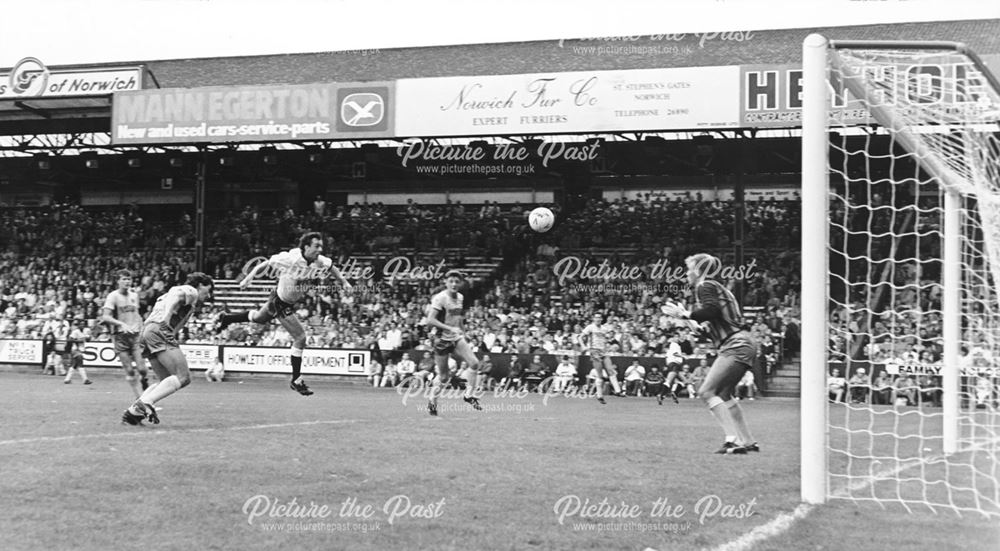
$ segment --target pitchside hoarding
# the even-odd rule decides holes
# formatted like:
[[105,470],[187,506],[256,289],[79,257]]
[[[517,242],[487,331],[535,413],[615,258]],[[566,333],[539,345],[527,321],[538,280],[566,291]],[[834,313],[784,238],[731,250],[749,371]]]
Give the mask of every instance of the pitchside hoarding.
[[[290,373],[289,348],[229,346],[217,345],[185,344],[180,346],[191,369],[203,370],[215,364],[216,359],[222,357],[225,371],[265,373]],[[371,360],[371,352],[367,350],[343,349],[305,349],[303,357],[302,372],[306,374],[335,375],[366,375]],[[0,364],[42,364],[42,341],[26,339],[0,339]],[[111,342],[86,342],[83,348],[84,367],[121,367],[121,362]],[[61,356],[64,343],[56,347]]]
[[42,360],[42,341],[38,340],[14,339],[0,339],[0,363],[29,364],[40,364]]
[[[90,342],[83,346],[84,367],[121,367],[121,362],[112,342]],[[191,345],[185,344],[180,347],[188,362],[189,368],[198,370],[202,370],[214,364],[216,359],[219,355],[219,345]]]
[[112,112],[112,143],[119,145],[133,144],[253,142],[391,137],[394,126],[394,83],[371,82],[346,84],[328,83],[292,85],[167,89],[120,93],[115,95]]
[[[366,375],[371,359],[371,352],[367,350],[325,349],[312,349],[308,348],[303,351],[302,364],[302,373],[308,375]],[[274,373],[291,373],[289,354],[289,348],[224,346],[223,360],[226,371],[239,372]]]

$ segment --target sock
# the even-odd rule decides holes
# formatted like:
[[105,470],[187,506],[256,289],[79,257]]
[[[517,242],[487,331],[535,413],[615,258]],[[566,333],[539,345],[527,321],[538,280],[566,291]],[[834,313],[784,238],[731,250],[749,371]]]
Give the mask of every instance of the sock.
[[72,366],[67,369],[66,374],[64,381],[68,382],[71,381],[72,376],[74,368]]
[[147,404],[154,404],[181,389],[181,385],[179,380],[175,375],[171,375],[163,380],[159,383],[149,388],[140,396],[139,400]]
[[434,380],[431,392],[430,402],[436,405],[438,400],[439,395],[443,392],[446,380],[450,380],[450,374],[444,376],[439,376]]
[[463,397],[467,398],[473,396],[474,391],[476,387],[477,380],[478,374],[474,367],[467,381],[467,387]]
[[89,380],[86,371],[84,367],[80,366],[77,368],[80,374],[83,381],[85,381]]
[[291,353],[292,377],[292,382],[297,382],[300,377],[303,350],[292,346]]
[[738,435],[742,445],[748,445],[755,442],[750,431],[738,401],[732,399],[726,403],[728,408]]
[[735,424],[729,408],[723,400],[717,396],[713,396],[706,401],[711,412],[724,431],[727,442],[736,442],[738,436]]
[[125,379],[126,381],[132,389],[137,399],[142,395],[143,390],[141,388],[140,381],[136,377],[132,376],[126,376]]
[[253,321],[250,319],[251,313],[250,311],[242,311],[233,313],[223,314],[221,321],[224,326],[234,323],[243,323]]

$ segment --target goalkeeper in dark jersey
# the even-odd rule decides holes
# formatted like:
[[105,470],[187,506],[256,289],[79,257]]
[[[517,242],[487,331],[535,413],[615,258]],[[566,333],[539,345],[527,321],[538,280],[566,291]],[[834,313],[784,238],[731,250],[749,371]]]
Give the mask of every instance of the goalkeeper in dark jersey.
[[725,441],[716,454],[745,454],[749,451],[760,451],[750,432],[739,403],[735,398],[735,387],[755,360],[758,346],[756,340],[743,328],[743,321],[739,304],[731,292],[711,277],[720,271],[721,263],[718,258],[707,254],[696,254],[685,259],[688,280],[694,291],[697,303],[694,310],[689,312],[681,306],[672,303],[667,306],[667,315],[692,320],[706,331],[718,349],[718,354],[698,392],[725,432]]

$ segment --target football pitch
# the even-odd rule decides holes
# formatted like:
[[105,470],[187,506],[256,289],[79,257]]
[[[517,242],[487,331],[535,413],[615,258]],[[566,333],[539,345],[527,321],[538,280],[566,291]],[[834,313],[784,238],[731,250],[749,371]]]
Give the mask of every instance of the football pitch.
[[348,382],[310,378],[315,396],[303,397],[290,390],[285,377],[229,377],[227,382],[208,384],[197,372],[191,385],[161,403],[161,424],[133,427],[119,421],[132,396],[118,371],[92,369],[93,385],[63,384],[60,378],[0,368],[0,547],[4,549],[459,549],[890,549],[995,549],[1000,536],[996,521],[981,517],[842,502],[807,509],[799,504],[798,401],[771,399],[742,403],[763,452],[744,456],[713,455],[722,439],[720,431],[701,401],[684,399],[659,406],[653,398],[609,398],[606,407],[589,398],[485,394],[482,411],[474,411],[456,398],[442,398],[439,418],[427,415],[425,398]]

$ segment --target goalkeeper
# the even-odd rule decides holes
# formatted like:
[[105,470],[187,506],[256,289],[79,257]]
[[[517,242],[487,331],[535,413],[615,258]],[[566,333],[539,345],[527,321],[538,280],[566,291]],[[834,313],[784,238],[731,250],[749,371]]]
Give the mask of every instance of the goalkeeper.
[[707,254],[696,254],[685,259],[688,281],[694,290],[697,302],[696,309],[690,312],[677,304],[668,304],[666,311],[668,316],[691,320],[705,328],[718,350],[718,355],[708,372],[698,392],[725,432],[725,441],[716,454],[745,454],[749,451],[760,451],[750,432],[739,404],[734,395],[735,387],[755,361],[758,345],[751,335],[742,329],[743,321],[739,305],[732,293],[711,276],[720,272],[721,262],[718,258]]

